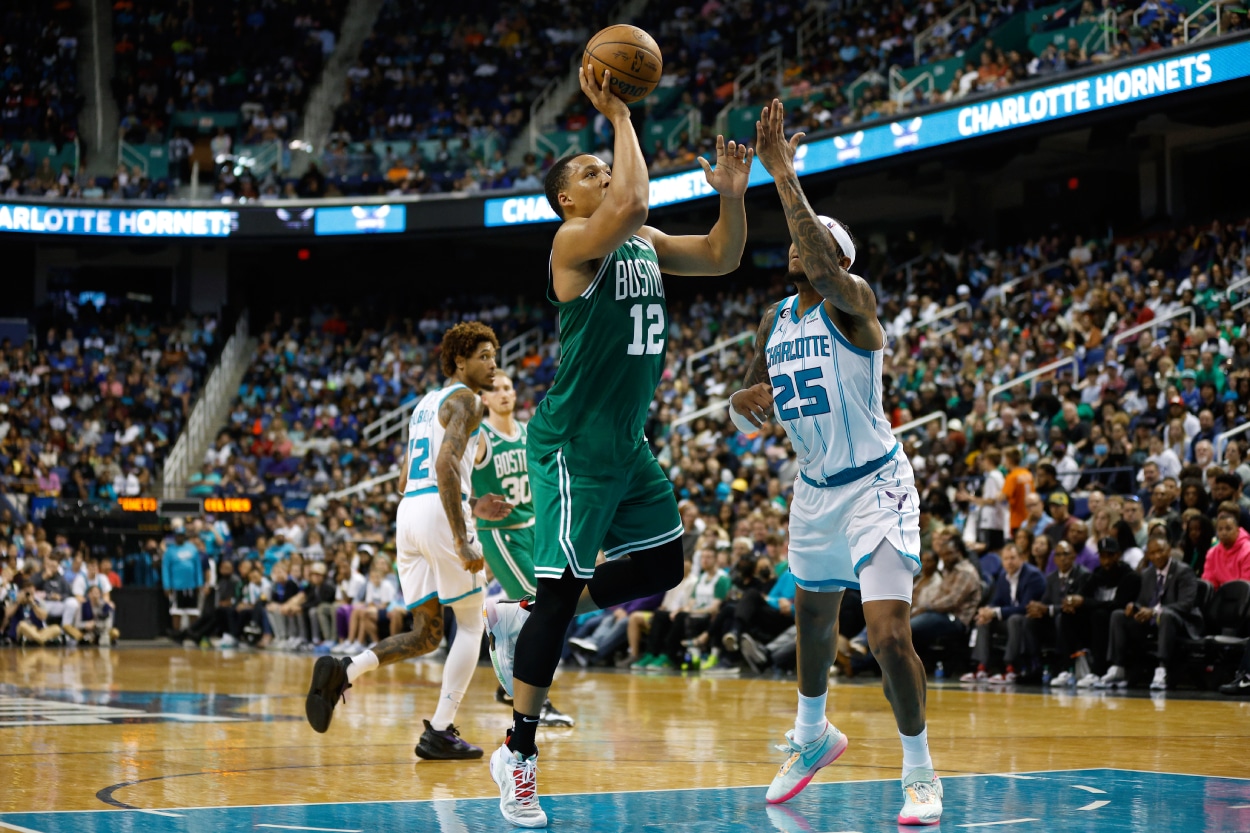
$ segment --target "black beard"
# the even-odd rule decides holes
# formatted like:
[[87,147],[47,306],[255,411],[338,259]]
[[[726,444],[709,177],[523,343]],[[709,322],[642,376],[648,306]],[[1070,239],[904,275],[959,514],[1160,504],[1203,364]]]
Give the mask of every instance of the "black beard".
[[795,284],[796,288],[800,288],[804,285],[810,285],[810,282],[804,271],[800,270],[796,271],[792,270],[787,272],[787,280],[792,283]]

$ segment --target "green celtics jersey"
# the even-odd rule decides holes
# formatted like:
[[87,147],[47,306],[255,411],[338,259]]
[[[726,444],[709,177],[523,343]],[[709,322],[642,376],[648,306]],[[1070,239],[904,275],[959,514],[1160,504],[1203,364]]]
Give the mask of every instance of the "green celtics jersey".
[[487,450],[483,461],[475,465],[472,475],[473,496],[478,497],[488,494],[500,494],[515,507],[508,516],[498,521],[489,521],[477,517],[476,525],[479,529],[524,527],[534,523],[534,508],[531,494],[526,446],[527,431],[525,423],[517,422],[518,430],[514,437],[506,437],[486,421],[482,421],[480,441]]
[[595,466],[624,464],[645,442],[643,427],[664,368],[668,339],[668,322],[664,286],[655,251],[647,240],[635,235],[606,257],[590,285],[580,296],[564,303],[557,300],[549,273],[548,296],[559,310],[561,362],[552,385],[530,422],[530,453],[535,459],[563,448],[565,458],[582,470]]

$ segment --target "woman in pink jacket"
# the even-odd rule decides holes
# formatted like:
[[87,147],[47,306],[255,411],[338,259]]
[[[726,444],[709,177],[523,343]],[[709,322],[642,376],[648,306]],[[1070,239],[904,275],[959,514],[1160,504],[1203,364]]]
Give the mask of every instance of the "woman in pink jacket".
[[1238,579],[1250,581],[1250,534],[1240,527],[1238,516],[1230,512],[1220,511],[1216,521],[1216,536],[1219,542],[1208,551],[1204,564],[1202,578],[1212,584],[1216,590],[1221,584]]

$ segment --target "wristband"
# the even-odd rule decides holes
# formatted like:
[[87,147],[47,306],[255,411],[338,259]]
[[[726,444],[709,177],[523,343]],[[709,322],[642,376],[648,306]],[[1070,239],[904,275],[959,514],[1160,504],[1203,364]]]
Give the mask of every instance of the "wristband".
[[728,404],[729,416],[735,427],[741,432],[745,434],[749,434],[757,432],[759,428],[753,424],[742,415],[737,412],[732,403],[733,397],[745,391],[739,390],[730,396]]

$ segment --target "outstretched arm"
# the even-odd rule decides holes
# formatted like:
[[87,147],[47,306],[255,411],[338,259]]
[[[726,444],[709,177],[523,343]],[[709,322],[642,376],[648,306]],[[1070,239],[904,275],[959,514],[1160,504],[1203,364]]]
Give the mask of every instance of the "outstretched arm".
[[782,203],[792,240],[797,248],[805,273],[813,288],[834,307],[856,318],[867,319],[876,317],[876,295],[865,280],[846,271],[840,264],[837,244],[827,228],[818,220],[803,191],[793,164],[795,153],[805,134],[798,132],[787,142],[784,137],[784,106],[775,98],[772,105],[763,109],[757,125],[756,147],[760,160],[773,176]]
[[747,226],[744,198],[754,154],[748,147],[718,136],[715,169],[703,157],[699,158],[709,185],[720,194],[720,216],[708,235],[670,236],[652,227],[645,226],[638,232],[650,241],[656,252],[661,271],[668,274],[705,276],[726,274],[738,268],[745,246]]

